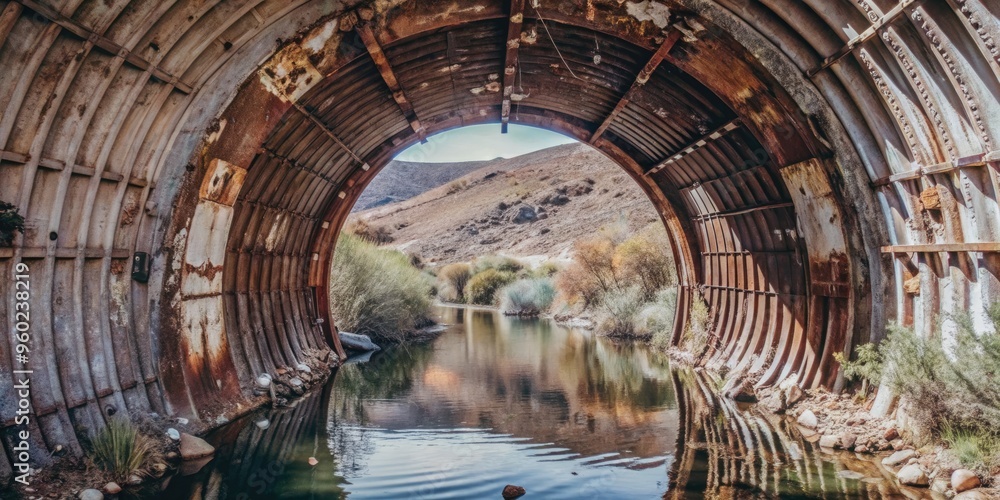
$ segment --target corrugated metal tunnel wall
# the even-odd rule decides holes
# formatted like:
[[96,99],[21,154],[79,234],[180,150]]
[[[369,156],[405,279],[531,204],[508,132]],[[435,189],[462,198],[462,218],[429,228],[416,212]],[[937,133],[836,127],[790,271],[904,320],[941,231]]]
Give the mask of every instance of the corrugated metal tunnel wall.
[[[19,0],[0,4],[0,198],[18,206],[29,226],[10,248],[0,248],[0,282],[10,284],[15,262],[30,266],[31,298],[33,438],[41,451],[62,445],[79,454],[78,433],[92,432],[107,421],[108,409],[161,412],[215,424],[249,409],[252,375],[296,362],[306,348],[334,346],[326,294],[331,250],[347,212],[366,184],[395,153],[435,131],[477,123],[516,123],[549,128],[590,143],[628,171],[656,205],[671,237],[682,286],[675,340],[679,340],[694,298],[707,301],[718,342],[713,361],[765,369],[764,384],[795,372],[807,386],[836,385],[834,353],[882,336],[886,321],[896,319],[929,333],[939,312],[968,310],[977,315],[1000,294],[1000,211],[997,206],[1000,115],[1000,5],[982,0],[858,1],[726,0],[519,0],[263,1]],[[0,455],[0,479],[8,476],[16,401],[3,389],[0,410],[5,453]],[[15,339],[0,341],[0,388],[12,387]],[[149,283],[132,280],[130,261],[138,251],[152,256]],[[9,332],[17,322],[14,294],[5,291],[0,321]]]

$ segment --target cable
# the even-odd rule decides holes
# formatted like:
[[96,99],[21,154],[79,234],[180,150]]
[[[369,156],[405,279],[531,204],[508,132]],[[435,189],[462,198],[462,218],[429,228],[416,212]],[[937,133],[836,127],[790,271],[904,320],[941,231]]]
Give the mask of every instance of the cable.
[[532,2],[532,7],[535,11],[537,17],[543,26],[548,37],[562,62],[573,78],[583,81],[585,81],[576,75],[570,67],[555,42],[550,32],[544,19],[540,14],[534,2]]

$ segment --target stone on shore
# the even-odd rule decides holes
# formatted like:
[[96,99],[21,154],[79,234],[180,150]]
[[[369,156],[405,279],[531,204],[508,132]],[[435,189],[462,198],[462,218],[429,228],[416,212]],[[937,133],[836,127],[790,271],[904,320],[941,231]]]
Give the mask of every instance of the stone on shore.
[[213,455],[216,449],[204,440],[200,438],[186,433],[182,433],[180,439],[180,455],[183,460],[193,460]]
[[802,426],[809,429],[816,429],[818,426],[818,419],[814,413],[810,410],[806,410],[797,418],[797,423]]
[[929,484],[929,480],[926,474],[920,466],[915,464],[904,466],[897,474],[897,478],[901,484],[909,486],[927,487]]
[[882,460],[882,464],[888,466],[895,466],[907,462],[909,459],[914,457],[916,453],[914,450],[900,450],[887,457]]
[[951,476],[951,483],[952,487],[958,494],[978,487],[982,484],[979,478],[973,471],[966,469],[956,469]]

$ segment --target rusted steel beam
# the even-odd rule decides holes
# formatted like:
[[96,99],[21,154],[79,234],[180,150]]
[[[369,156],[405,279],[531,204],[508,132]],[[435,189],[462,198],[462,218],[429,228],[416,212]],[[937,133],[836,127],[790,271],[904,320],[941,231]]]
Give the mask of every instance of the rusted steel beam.
[[66,17],[51,7],[33,0],[14,0],[18,3],[81,38],[90,41],[97,47],[116,57],[120,57],[127,63],[149,73],[156,78],[172,86],[184,94],[189,94],[193,91],[193,87],[176,76],[132,52],[128,49],[93,31],[72,19]]
[[681,148],[664,161],[647,171],[645,175],[652,175],[669,165],[701,148],[709,142],[719,139],[729,132],[736,129],[740,126],[740,120],[737,118],[726,123],[712,131],[704,135],[687,145]]
[[864,31],[852,39],[844,46],[833,54],[825,58],[821,64],[813,68],[806,71],[806,76],[811,78],[821,71],[825,70],[849,54],[857,47],[863,44],[878,35],[879,30],[883,27],[893,22],[903,14],[906,8],[917,4],[920,0],[903,0],[884,15],[877,21]]
[[915,180],[927,175],[948,173],[964,168],[977,167],[981,167],[985,166],[987,162],[1000,160],[1000,151],[990,151],[992,152],[973,155],[946,162],[927,166],[921,166],[908,172],[903,172],[879,178],[871,182],[873,186],[878,187],[889,185],[896,182],[911,180]]
[[723,217],[728,217],[750,213],[763,210],[769,210],[773,209],[794,207],[793,202],[784,202],[764,205],[738,210],[722,212],[716,212],[696,215],[692,218],[700,220],[704,220]]
[[355,30],[359,35],[381,76],[391,92],[394,99],[413,130],[422,141],[426,138],[426,132],[405,92],[401,86],[383,50],[369,24],[365,23],[360,23],[355,26]]
[[960,252],[969,252],[1000,253],[1000,242],[976,242],[972,243],[929,244],[897,245],[881,246],[881,252],[885,254],[933,253]]
[[501,108],[501,133],[507,134],[511,107],[511,102],[518,63],[518,58],[524,15],[525,0],[510,0],[510,5],[508,21],[508,29],[506,41],[506,52],[503,79],[503,96]]
[[354,151],[349,147],[325,124],[311,112],[302,105],[296,102],[292,106],[308,119],[327,136],[346,152],[362,166],[363,170],[367,171],[371,166],[366,162]]
[[637,92],[642,88],[679,39],[682,37],[683,33],[675,29],[669,32],[664,40],[651,58],[642,69],[629,89],[623,96],[598,128],[593,134],[588,142],[593,145],[606,131],[618,116],[632,100]]

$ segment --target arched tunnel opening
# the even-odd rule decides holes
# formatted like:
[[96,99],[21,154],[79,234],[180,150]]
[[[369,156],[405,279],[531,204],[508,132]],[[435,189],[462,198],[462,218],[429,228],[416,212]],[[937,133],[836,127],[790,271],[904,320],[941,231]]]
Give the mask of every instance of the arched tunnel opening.
[[[19,361],[15,336],[2,346],[0,382],[14,386],[14,370],[31,369],[32,440],[46,454],[60,445],[80,454],[80,436],[101,427],[114,411],[154,411],[215,426],[255,408],[254,377],[299,362],[307,349],[331,349],[343,356],[326,297],[333,248],[354,202],[375,175],[395,154],[437,132],[474,124],[521,124],[550,129],[591,145],[623,168],[654,204],[668,233],[680,283],[674,342],[678,342],[695,296],[708,302],[717,343],[713,362],[763,371],[762,384],[772,384],[794,373],[804,387],[838,388],[842,383],[834,355],[883,337],[886,322],[894,319],[929,335],[940,312],[967,310],[979,315],[1000,291],[997,131],[1000,127],[996,6],[978,0],[909,2],[550,1],[208,2],[50,2],[15,0],[0,7],[0,98],[0,199],[13,203],[25,217],[25,231],[0,252],[2,282],[14,282],[17,262],[30,268],[31,361]],[[17,401],[6,397],[0,405],[8,462],[14,441]],[[8,293],[0,322],[13,328],[20,299]]]

